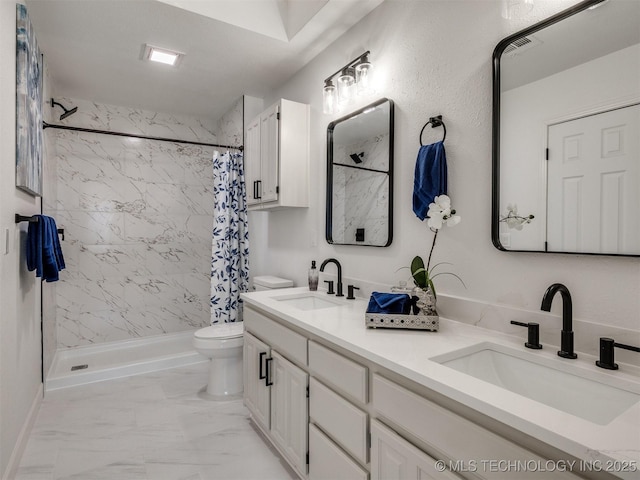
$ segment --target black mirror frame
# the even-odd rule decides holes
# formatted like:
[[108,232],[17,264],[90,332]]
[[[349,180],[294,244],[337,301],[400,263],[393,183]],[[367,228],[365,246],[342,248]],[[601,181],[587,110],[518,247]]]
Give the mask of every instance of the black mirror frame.
[[568,252],[537,250],[513,250],[504,248],[500,242],[499,224],[500,218],[500,153],[499,149],[500,139],[500,58],[505,49],[513,42],[522,37],[527,36],[547,27],[555,24],[585,10],[606,0],[585,0],[580,3],[558,13],[544,20],[505,38],[498,43],[494,50],[492,59],[493,69],[493,89],[492,138],[492,198],[491,221],[491,237],[493,245],[499,250],[507,252],[542,253],[581,255],[614,256],[623,257],[640,257],[640,255],[630,254],[617,254],[586,252]]
[[[328,243],[334,245],[344,245],[374,247],[387,247],[391,245],[393,238],[393,191],[394,177],[393,172],[394,168],[394,102],[390,99],[384,97],[374,102],[330,123],[327,128],[327,167],[326,190],[326,221],[325,238]],[[389,178],[388,235],[386,245],[361,245],[350,243],[337,243],[333,241],[332,233],[333,185],[333,132],[337,124],[341,123],[362,113],[366,110],[376,107],[387,102],[389,103],[389,158],[388,173]]]

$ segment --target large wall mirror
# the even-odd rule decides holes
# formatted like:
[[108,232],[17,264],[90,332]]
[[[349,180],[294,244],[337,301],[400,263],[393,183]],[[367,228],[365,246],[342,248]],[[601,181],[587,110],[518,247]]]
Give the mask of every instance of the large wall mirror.
[[387,247],[392,243],[393,169],[394,105],[391,100],[384,98],[374,103],[356,111],[329,124],[327,131],[327,189],[326,212],[326,240],[332,244]]
[[640,2],[625,0],[587,0],[536,25],[501,41],[494,50],[493,172],[492,241],[500,250],[639,256],[640,252]]

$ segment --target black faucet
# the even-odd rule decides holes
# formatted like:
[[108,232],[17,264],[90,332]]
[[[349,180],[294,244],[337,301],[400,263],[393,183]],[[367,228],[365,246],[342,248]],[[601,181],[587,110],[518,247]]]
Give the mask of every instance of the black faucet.
[[568,289],[565,285],[559,283],[555,283],[548,288],[545,293],[542,300],[541,309],[550,313],[553,298],[558,291],[562,294],[563,306],[561,340],[561,348],[558,352],[559,356],[564,358],[573,359],[577,358],[577,354],[574,351],[574,333],[572,330],[572,302],[570,293]]
[[320,272],[324,272],[325,266],[329,263],[334,263],[337,268],[337,287],[336,296],[339,297],[345,296],[343,294],[342,273],[342,269],[341,265],[337,259],[333,258],[329,258],[324,261],[323,262],[320,267]]

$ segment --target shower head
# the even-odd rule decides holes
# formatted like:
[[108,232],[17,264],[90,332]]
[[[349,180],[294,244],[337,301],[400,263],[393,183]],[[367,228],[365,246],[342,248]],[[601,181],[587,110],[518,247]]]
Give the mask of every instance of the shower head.
[[55,102],[53,98],[51,100],[51,107],[54,108],[56,104],[57,105],[61,107],[64,111],[64,113],[60,115],[59,119],[62,120],[77,112],[78,107],[73,107],[75,108],[69,109],[65,108],[61,103]]
[[364,152],[363,152],[359,154],[356,153],[352,154],[349,155],[353,162],[357,164],[358,164],[362,163],[363,160],[362,159],[364,155]]

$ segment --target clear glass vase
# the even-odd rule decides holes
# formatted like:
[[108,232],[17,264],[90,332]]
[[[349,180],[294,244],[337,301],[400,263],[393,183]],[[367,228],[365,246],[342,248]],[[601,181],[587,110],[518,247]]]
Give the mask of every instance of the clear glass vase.
[[416,305],[417,309],[417,314],[420,315],[437,316],[436,305],[436,298],[431,289],[432,288],[423,289],[419,287],[415,287],[412,292],[413,296],[417,297]]

